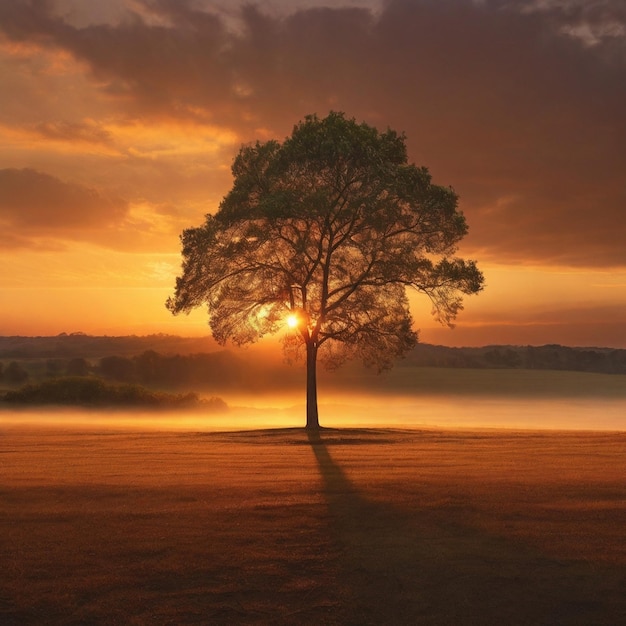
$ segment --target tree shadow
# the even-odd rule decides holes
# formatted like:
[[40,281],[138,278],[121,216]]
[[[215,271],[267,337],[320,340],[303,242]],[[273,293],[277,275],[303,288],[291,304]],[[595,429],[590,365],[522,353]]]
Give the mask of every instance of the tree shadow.
[[426,511],[397,507],[392,501],[378,502],[364,498],[329,452],[329,446],[350,445],[334,431],[308,432],[308,440],[317,461],[328,506],[329,525],[339,556],[338,594],[343,603],[336,623],[373,624],[591,624],[614,624],[626,608],[626,604],[619,591],[624,582],[624,572],[610,570],[602,572],[578,561],[557,561],[518,543],[463,525],[448,523]]

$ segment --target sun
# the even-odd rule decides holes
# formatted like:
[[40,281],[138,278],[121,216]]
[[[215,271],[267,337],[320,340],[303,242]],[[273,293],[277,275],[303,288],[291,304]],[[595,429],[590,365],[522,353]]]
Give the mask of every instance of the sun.
[[286,322],[289,328],[295,329],[299,325],[299,321],[298,316],[294,314],[290,314],[286,319]]

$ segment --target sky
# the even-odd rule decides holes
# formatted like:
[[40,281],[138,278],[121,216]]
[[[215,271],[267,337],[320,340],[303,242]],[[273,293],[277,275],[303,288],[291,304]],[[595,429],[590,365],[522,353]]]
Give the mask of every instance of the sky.
[[277,0],[242,5],[224,0],[0,0],[0,335],[51,335],[75,332],[112,335],[166,333],[190,336],[208,334],[206,311],[174,317],[163,306],[181,269],[179,232],[202,223],[205,214],[214,212],[232,184],[230,165],[241,146],[257,140],[284,139],[306,114],[337,111],[380,128],[405,132],[410,161],[428,167],[435,183],[455,188],[470,229],[458,254],[477,260],[487,279],[484,293],[467,298],[454,329],[439,326],[430,315],[430,302],[421,295],[411,301],[421,341],[446,345],[518,344],[626,347],[626,5],[620,0]]

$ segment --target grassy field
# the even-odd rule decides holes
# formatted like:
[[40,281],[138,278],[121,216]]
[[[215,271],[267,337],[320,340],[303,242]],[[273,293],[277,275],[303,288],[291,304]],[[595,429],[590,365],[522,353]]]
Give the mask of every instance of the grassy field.
[[216,433],[62,429],[7,426],[0,428],[0,624],[430,624],[546,624],[617,625],[626,616],[626,437],[624,433],[357,429],[327,430],[312,439],[301,430],[283,429]]

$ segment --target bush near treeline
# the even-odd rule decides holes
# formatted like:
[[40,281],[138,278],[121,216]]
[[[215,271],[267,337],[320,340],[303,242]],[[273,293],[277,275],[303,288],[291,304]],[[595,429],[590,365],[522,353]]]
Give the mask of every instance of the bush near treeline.
[[254,364],[239,358],[227,351],[186,355],[164,355],[150,350],[134,357],[109,356],[101,358],[93,372],[105,378],[123,382],[136,382],[148,385],[188,385],[199,384],[222,388],[239,388],[253,384],[259,374]]
[[37,384],[28,384],[16,390],[5,392],[3,401],[16,404],[51,404],[101,407],[108,406],[164,408],[202,408],[216,411],[228,409],[226,403],[220,398],[212,398],[208,400],[200,400],[196,393],[172,394],[151,391],[137,384],[110,384],[100,379],[87,377],[64,377],[47,380]]
[[23,384],[28,378],[28,374],[18,362],[12,361],[5,367],[0,361],[0,381],[15,385]]

